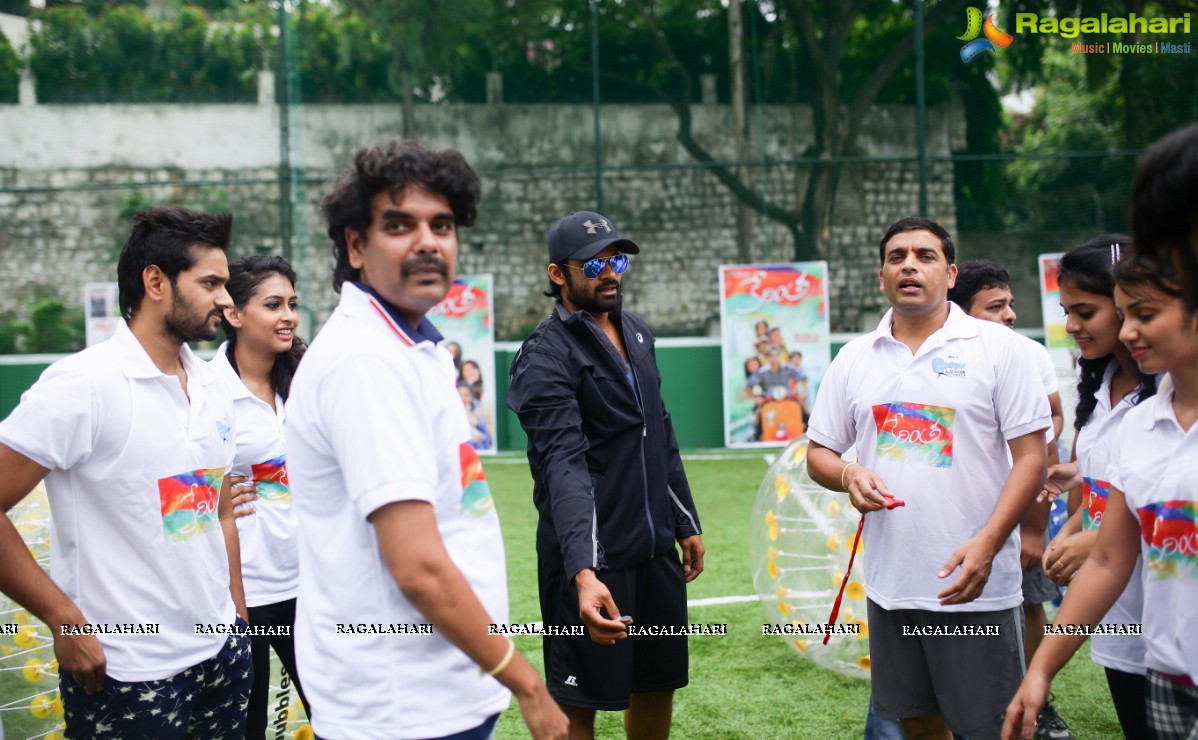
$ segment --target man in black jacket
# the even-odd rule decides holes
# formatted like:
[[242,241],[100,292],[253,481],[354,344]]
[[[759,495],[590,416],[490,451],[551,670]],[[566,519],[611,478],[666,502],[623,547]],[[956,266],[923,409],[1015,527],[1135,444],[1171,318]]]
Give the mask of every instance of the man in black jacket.
[[686,585],[702,572],[704,552],[700,526],[668,414],[662,402],[652,334],[641,317],[621,310],[621,279],[639,246],[619,236],[611,220],[592,212],[577,212],[558,220],[548,235],[550,295],[556,299],[553,311],[524,343],[512,366],[508,406],[517,413],[528,438],[528,457],[534,481],[534,502],[538,510],[537,552],[547,680],[550,692],[569,717],[571,738],[592,738],[595,710],[626,710],[625,725],[630,737],[665,738],[669,733],[673,691],[687,684]]

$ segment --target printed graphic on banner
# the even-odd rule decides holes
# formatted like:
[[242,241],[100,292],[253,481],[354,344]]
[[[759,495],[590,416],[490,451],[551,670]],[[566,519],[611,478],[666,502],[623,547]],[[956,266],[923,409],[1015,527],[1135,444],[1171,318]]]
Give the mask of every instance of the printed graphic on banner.
[[878,457],[904,463],[920,464],[932,467],[947,468],[952,466],[953,452],[953,425],[956,410],[950,408],[907,402],[892,402],[872,406],[877,435],[876,448]]
[[1058,262],[1064,253],[1039,254],[1039,265],[1042,311],[1045,334],[1045,346],[1050,350],[1065,350],[1071,352],[1075,350],[1075,344],[1068,335],[1065,328],[1066,316],[1061,304],[1059,284],[1057,278],[1059,269]]
[[443,344],[453,356],[458,376],[457,386],[471,430],[470,446],[486,455],[496,451],[495,421],[496,417],[493,306],[493,279],[490,274],[480,275],[461,275],[456,278],[446,298],[429,312],[428,317],[445,339]]
[[224,468],[203,469],[159,479],[158,484],[164,532],[168,540],[184,541],[217,525],[217,508],[219,492],[224,475]]
[[273,504],[290,505],[292,500],[288,482],[284,455],[251,466],[253,479],[258,489],[258,495],[263,501]]
[[803,434],[819,385],[831,360],[826,261],[767,265],[724,265],[720,267],[722,362],[725,444],[730,447],[779,446]]
[[86,345],[91,346],[107,339],[116,332],[117,322],[121,321],[118,298],[118,285],[115,281],[108,283],[87,283],[84,287],[84,304]]
[[1191,578],[1198,577],[1198,526],[1196,522],[1198,511],[1198,502],[1183,500],[1175,500],[1149,504],[1137,510],[1141,525],[1142,536],[1149,549],[1145,563],[1147,576],[1159,580],[1181,576]]
[[1065,329],[1066,316],[1060,302],[1060,293],[1057,279],[1058,271],[1058,262],[1063,253],[1051,253],[1038,255],[1041,301],[1045,345],[1049,351],[1058,381],[1059,393],[1064,413],[1064,421],[1058,445],[1062,460],[1068,459],[1075,432],[1073,422],[1076,405],[1076,345]]
[[461,482],[463,493],[461,504],[461,513],[476,516],[480,516],[494,509],[494,503],[484,469],[476,451],[470,444],[463,443],[460,448]]

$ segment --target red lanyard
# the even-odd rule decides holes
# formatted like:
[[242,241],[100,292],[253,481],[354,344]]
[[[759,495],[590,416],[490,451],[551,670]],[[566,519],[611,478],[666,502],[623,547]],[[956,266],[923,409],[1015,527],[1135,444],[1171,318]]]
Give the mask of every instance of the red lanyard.
[[[835,623],[840,609],[843,597],[851,572],[862,534],[866,514],[862,514],[854,538],[850,552],[850,559],[844,576],[842,580],[829,617],[827,621],[829,626]],[[883,494],[886,501],[885,508],[889,510],[905,505],[905,501],[896,499],[890,495]],[[827,630],[824,635],[823,644],[827,644],[831,636],[831,631]]]

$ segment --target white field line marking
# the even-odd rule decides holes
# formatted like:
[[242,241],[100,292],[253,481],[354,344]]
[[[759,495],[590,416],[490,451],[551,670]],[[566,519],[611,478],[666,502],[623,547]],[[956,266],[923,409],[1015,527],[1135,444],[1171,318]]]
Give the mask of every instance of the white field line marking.
[[759,601],[760,597],[755,594],[751,595],[745,595],[714,597],[710,597],[698,599],[689,599],[687,603],[687,607],[697,607],[738,603],[745,603]]

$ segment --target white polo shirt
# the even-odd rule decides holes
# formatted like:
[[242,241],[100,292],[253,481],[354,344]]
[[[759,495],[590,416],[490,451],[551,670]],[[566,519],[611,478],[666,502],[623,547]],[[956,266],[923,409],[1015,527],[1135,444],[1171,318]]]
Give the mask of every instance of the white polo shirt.
[[433,504],[439,533],[449,554],[495,623],[508,621],[505,561],[499,522],[482,467],[472,446],[466,414],[455,386],[452,358],[446,350],[404,332],[378,300],[349,282],[343,284],[339,306],[309,347],[293,381],[287,407],[286,446],[299,530],[300,582],[296,630],[297,662],[316,712],[314,730],[321,737],[429,738],[474,728],[510,705],[510,693],[440,634],[372,634],[372,625],[419,624],[429,621],[404,596],[383,559],[369,514],[388,503],[412,499]]
[[1163,673],[1186,676],[1198,681],[1198,590],[1198,512],[1198,423],[1184,433],[1172,408],[1174,385],[1172,377],[1164,374],[1159,380],[1157,394],[1126,412],[1110,450],[1111,463],[1107,474],[1112,486],[1123,492],[1128,506],[1140,524],[1144,595],[1143,624],[1147,668]]
[[[1017,333],[1030,357],[1030,360],[1036,367],[1047,396],[1059,392],[1059,384],[1050,353],[1046,347],[1032,339]],[[1055,430],[1052,425],[1050,415],[1050,423],[1046,435],[1046,442],[1051,443],[1056,438]]]
[[21,403],[0,426],[0,442],[51,470],[45,480],[52,515],[51,576],[91,624],[159,624],[160,635],[99,635],[110,677],[125,682],[166,679],[217,654],[227,638],[219,634],[196,634],[195,624],[231,624],[237,615],[229,590],[229,565],[217,508],[224,472],[233,461],[232,405],[209,368],[184,345],[179,353],[188,378],[186,395],[176,377],[161,373],[124,322],[111,339],[54,363],[23,396]]
[[[1117,442],[1117,431],[1126,414],[1134,407],[1135,392],[1124,397],[1112,410],[1110,402],[1110,383],[1119,364],[1113,360],[1107,366],[1101,386],[1096,393],[1097,402],[1091,417],[1076,436],[1076,453],[1079,470],[1083,478],[1083,532],[1099,528],[1107,506],[1110,484],[1106,477],[1111,457],[1110,446]],[[1091,658],[1098,665],[1129,673],[1145,675],[1145,646],[1141,636],[1115,634],[1091,636]],[[1143,582],[1142,557],[1137,557],[1135,570],[1125,590],[1101,622],[1110,625],[1142,624],[1143,602]]]
[[892,336],[892,311],[888,311],[875,331],[854,340],[841,349],[827,370],[808,428],[809,438],[839,453],[856,444],[861,465],[877,472],[906,507],[866,515],[863,537],[867,596],[885,609],[921,609],[935,611],[990,611],[1015,607],[1022,603],[1018,530],[1013,531],[993,561],[990,578],[980,597],[966,604],[942,606],[936,596],[959,577],[959,570],[942,580],[937,575],[955,550],[979,531],[990,518],[1011,469],[1005,441],[1050,427],[1048,404],[1044,388],[1017,334],[1001,324],[973,319],[950,302],[947,321],[914,353]]
[[251,477],[258,488],[258,499],[253,505],[254,513],[236,519],[239,534],[243,584],[247,606],[255,607],[273,604],[295,598],[298,593],[298,556],[295,519],[287,474],[283,432],[285,413],[283,399],[276,393],[274,408],[253,394],[245,385],[228,360],[226,343],[222,344],[209,364],[233,402],[237,449],[230,472]]

